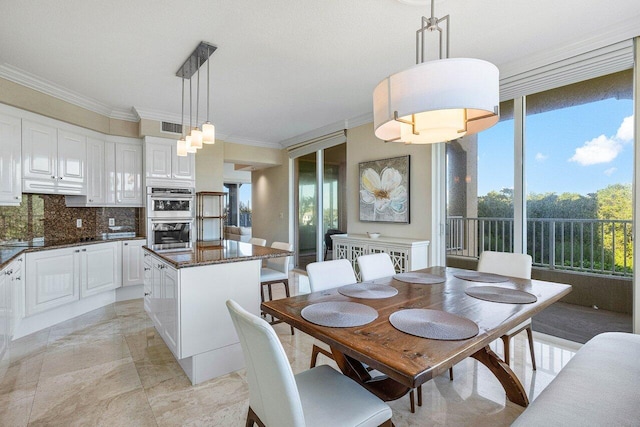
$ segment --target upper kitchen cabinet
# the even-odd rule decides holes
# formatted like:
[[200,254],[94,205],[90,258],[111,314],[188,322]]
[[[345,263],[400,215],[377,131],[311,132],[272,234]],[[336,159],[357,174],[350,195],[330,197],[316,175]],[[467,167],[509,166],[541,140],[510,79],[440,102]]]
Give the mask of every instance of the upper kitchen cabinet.
[[190,154],[184,157],[177,156],[176,147],[176,141],[162,138],[152,137],[145,137],[145,174],[146,186],[170,186],[195,187],[195,156]]
[[22,181],[21,172],[21,119],[4,114],[0,114],[0,205],[19,205],[21,202]]
[[139,144],[116,142],[107,142],[105,146],[107,181],[107,190],[106,195],[108,204],[114,204],[118,206],[126,206],[143,207],[142,176],[142,146]]
[[86,172],[87,144],[85,136],[50,126],[23,120],[22,127],[23,191],[29,193],[45,193],[86,195]]

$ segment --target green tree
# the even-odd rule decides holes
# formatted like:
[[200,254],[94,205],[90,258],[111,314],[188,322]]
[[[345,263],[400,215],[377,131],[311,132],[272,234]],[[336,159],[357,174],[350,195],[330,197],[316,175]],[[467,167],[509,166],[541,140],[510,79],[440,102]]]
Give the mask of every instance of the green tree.
[[[600,190],[596,193],[597,201],[597,218],[603,220],[609,220],[604,223],[603,232],[603,245],[608,256],[613,261],[617,267],[622,268],[626,267],[633,268],[633,257],[632,232],[631,226],[625,222],[618,222],[614,220],[630,220],[632,217],[632,188],[631,184],[614,184]],[[622,248],[627,247],[626,253]]]

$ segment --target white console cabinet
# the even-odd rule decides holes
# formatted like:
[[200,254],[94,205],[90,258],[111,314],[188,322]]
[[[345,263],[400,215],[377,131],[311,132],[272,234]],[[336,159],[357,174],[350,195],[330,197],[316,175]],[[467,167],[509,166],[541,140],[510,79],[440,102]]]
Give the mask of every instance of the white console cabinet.
[[167,263],[154,256],[150,255],[145,258],[145,267],[150,268],[149,275],[145,274],[145,298],[144,303],[158,331],[161,335],[165,342],[176,358],[180,358],[179,335],[180,330],[179,323],[179,282],[177,270]]
[[360,280],[360,273],[357,264],[357,258],[362,255],[377,253],[387,253],[390,257],[397,273],[416,270],[428,267],[428,253],[429,241],[423,240],[388,237],[382,236],[376,239],[369,238],[367,235],[351,234],[338,234],[330,236],[333,240],[333,259],[346,259],[350,261],[354,269],[357,278]]

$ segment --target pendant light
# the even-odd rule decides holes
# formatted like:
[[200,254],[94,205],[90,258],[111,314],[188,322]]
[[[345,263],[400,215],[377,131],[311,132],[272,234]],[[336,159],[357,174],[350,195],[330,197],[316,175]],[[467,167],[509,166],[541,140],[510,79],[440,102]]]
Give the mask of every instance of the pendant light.
[[[496,66],[486,61],[469,58],[449,58],[449,14],[443,18],[435,18],[434,0],[431,0],[431,18],[422,17],[422,27],[416,31],[416,65],[386,78],[377,85],[373,93],[374,128],[376,137],[386,141],[395,141],[410,144],[426,144],[450,141],[461,137],[479,132],[493,126],[499,120],[499,73]],[[438,31],[439,41],[439,59],[425,62],[425,33]],[[441,23],[446,24],[446,52],[443,56],[443,48]]]
[[[175,75],[182,78],[182,137],[177,143],[177,155],[181,156],[185,156],[189,153],[196,153],[198,149],[202,148],[203,142],[209,144],[215,143],[215,128],[209,119],[209,84],[210,73],[209,58],[218,47],[202,41],[181,67]],[[202,130],[198,128],[200,96],[200,68],[206,60],[207,64],[207,122],[202,126]],[[184,97],[185,79],[189,79],[189,131],[187,135],[184,130]],[[192,111],[193,105],[193,90],[192,79],[197,70],[196,101],[196,106],[195,127],[194,127]]]
[[177,141],[177,156],[184,157],[188,155],[187,149],[187,145],[184,133],[184,91],[185,87],[184,83],[184,79],[182,79],[182,92],[181,115],[181,139]]
[[[207,121],[202,125],[203,143],[206,144],[215,144],[215,127],[210,121],[210,117],[209,113],[210,107],[210,98],[209,100],[210,92],[210,62],[211,61],[207,60]],[[209,51],[209,47],[207,47],[207,55],[210,56]]]

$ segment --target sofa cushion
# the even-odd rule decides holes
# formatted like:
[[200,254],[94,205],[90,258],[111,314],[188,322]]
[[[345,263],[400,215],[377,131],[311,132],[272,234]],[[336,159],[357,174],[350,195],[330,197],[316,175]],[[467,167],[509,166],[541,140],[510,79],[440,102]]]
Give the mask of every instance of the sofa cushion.
[[556,377],[515,421],[512,426],[625,426],[638,425],[640,418],[640,397],[640,335],[621,333],[605,333],[597,336],[586,343],[560,372]]

